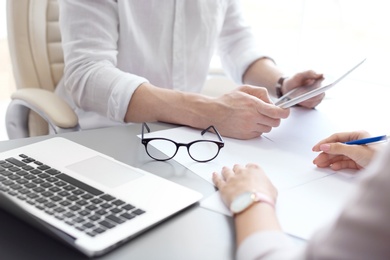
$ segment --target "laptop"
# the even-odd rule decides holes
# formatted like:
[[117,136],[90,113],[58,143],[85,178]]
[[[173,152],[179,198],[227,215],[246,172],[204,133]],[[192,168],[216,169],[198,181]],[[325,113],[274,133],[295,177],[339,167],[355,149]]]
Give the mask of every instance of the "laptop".
[[103,254],[162,221],[199,201],[203,195],[197,192],[137,168],[127,165],[96,151],[61,137],[55,137],[15,149],[0,153],[0,206],[7,211],[45,231],[90,257]]

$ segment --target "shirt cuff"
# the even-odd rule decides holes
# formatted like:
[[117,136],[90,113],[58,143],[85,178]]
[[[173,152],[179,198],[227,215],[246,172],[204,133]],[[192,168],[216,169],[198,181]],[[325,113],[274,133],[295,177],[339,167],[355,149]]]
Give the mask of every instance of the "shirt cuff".
[[301,257],[299,248],[295,246],[289,237],[284,233],[280,231],[261,231],[253,234],[245,239],[238,248],[236,258],[238,260],[261,259],[298,259]]

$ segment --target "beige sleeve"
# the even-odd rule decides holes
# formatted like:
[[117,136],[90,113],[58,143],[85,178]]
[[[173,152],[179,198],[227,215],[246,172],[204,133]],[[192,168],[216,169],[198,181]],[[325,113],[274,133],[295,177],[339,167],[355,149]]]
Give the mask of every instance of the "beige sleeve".
[[334,223],[329,227],[317,233],[308,243],[306,250],[306,259],[390,259],[390,146],[388,146],[382,154],[372,162],[371,166],[364,171],[361,175],[366,175],[358,187],[357,191]]

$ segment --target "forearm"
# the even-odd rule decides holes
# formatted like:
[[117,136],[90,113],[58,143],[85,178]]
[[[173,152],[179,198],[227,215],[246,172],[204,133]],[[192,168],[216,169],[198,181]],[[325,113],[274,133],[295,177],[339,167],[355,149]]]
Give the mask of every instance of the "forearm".
[[273,61],[267,58],[261,58],[252,63],[248,68],[244,74],[243,79],[243,83],[256,86],[266,87],[269,93],[276,97],[276,92],[275,87],[277,82],[279,78],[283,76],[282,71],[277,67]]
[[157,121],[180,124],[191,126],[197,128],[207,128],[211,123],[210,111],[212,111],[214,106],[218,106],[215,102],[211,102],[211,98],[203,95],[193,93],[189,93],[156,87],[148,83],[144,83],[134,92],[129,104],[125,118],[125,122],[150,122]]
[[248,237],[256,232],[273,230],[280,231],[281,229],[276,216],[275,209],[271,206],[265,203],[256,203],[245,211],[235,216],[236,235],[237,241],[238,246]]

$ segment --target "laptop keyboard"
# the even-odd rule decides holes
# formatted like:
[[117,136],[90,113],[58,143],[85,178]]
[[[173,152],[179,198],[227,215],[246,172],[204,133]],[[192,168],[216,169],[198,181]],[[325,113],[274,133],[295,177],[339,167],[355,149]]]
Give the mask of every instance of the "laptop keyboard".
[[40,210],[93,237],[128,221],[146,212],[145,211],[101,191],[51,167],[23,154],[16,157],[12,157],[4,160],[0,160],[0,191],[26,202]]

